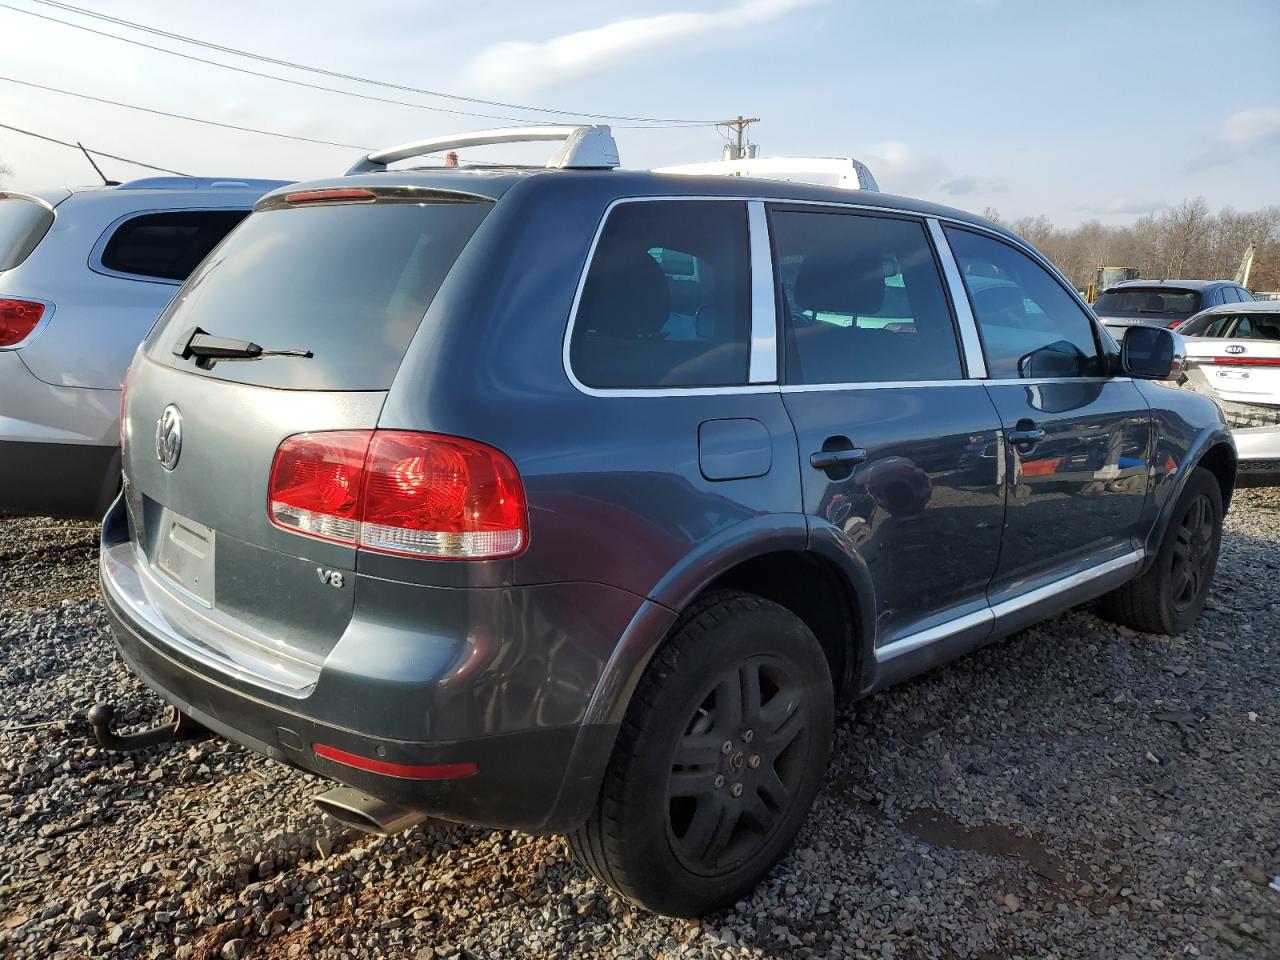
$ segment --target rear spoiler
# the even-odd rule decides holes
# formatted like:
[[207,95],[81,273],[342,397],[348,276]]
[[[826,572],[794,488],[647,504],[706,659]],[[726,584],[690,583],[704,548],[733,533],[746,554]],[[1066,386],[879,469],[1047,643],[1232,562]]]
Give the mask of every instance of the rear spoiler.
[[409,158],[468,147],[539,141],[565,141],[545,166],[550,169],[613,169],[620,165],[618,148],[607,125],[531,125],[520,127],[502,128],[451,135],[408,143],[368,154],[349,169],[347,175],[385,170],[388,164]]

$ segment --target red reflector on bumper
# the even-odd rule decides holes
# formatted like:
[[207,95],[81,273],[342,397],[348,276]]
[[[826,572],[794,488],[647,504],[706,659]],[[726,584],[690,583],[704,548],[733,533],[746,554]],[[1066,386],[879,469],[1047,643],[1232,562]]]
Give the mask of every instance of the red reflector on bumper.
[[312,746],[316,755],[344,765],[388,776],[406,779],[425,780],[458,779],[472,776],[478,772],[478,766],[473,762],[442,764],[414,765],[394,763],[365,757],[347,752],[332,746],[317,743]]

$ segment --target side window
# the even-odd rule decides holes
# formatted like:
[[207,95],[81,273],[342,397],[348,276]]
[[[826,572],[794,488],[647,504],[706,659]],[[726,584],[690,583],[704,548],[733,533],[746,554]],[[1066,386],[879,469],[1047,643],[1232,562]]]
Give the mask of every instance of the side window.
[[250,211],[244,210],[194,210],[146,214],[131,218],[118,226],[103,248],[100,260],[103,268],[141,277],[183,281],[201,261]]
[[570,362],[575,376],[585,385],[600,388],[643,388],[742,385],[747,382],[750,330],[750,288],[746,209],[741,201],[636,201],[619,205],[610,213],[588,271],[575,319],[570,348]]
[[827,384],[961,379],[963,375],[952,316],[933,253],[922,223],[881,216],[812,211],[774,210],[771,225],[784,297],[783,319],[786,348],[786,382],[790,384]]
[[1224,287],[1219,289],[1220,297],[1220,303],[1226,304],[1239,302],[1239,299],[1234,288],[1228,287]]
[[1241,302],[1253,302],[1255,299],[1252,294],[1247,289],[1241,288],[1235,288],[1237,299]]
[[1104,372],[1091,319],[1049,272],[1015,247],[983,234],[948,227],[946,233],[965,283],[986,352],[989,376],[998,379],[1074,377],[1100,375]]
[[1236,315],[1224,315],[1213,319],[1199,330],[1195,335],[1211,338],[1221,338],[1226,336],[1236,319]]

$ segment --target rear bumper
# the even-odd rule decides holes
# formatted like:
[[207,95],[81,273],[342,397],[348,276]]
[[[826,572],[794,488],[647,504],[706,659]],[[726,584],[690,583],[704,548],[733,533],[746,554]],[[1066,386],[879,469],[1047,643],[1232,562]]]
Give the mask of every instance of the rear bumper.
[[[576,825],[590,811],[618,728],[615,722],[591,722],[590,706],[610,652],[645,605],[636,597],[631,615],[617,604],[601,604],[594,584],[547,585],[561,589],[533,601],[538,613],[522,635],[503,637],[492,650],[507,681],[494,684],[492,671],[451,668],[436,677],[413,677],[409,660],[402,676],[388,676],[389,652],[375,649],[387,631],[363,630],[358,616],[333,652],[314,688],[303,697],[288,697],[187,657],[181,638],[171,637],[146,613],[146,593],[135,588],[120,559],[132,550],[122,504],[117,502],[103,524],[102,592],[118,648],[131,669],[160,696],[217,733],[262,754],[399,805],[450,820],[537,832],[561,832]],[[443,600],[430,588],[416,587],[425,594],[414,614],[423,618],[421,644],[439,642],[429,605],[435,600],[476,607],[479,632],[485,629],[485,604],[512,605],[512,592],[542,588],[450,589]],[[432,779],[370,771],[316,754],[317,744],[383,765],[412,766],[474,764],[477,772],[462,778]],[[557,676],[549,670],[567,644],[599,647],[599,669],[594,676]],[[555,629],[555,613],[563,620],[566,588],[588,610],[601,629],[597,635],[568,637]],[[523,673],[515,656],[542,663],[543,689],[529,690],[518,682]],[[352,673],[350,649],[362,647],[367,674]],[[422,737],[423,730],[477,734]]]
[[100,520],[120,486],[120,451],[119,446],[0,440],[0,514],[49,516]]
[[1232,434],[1236,444],[1238,456],[1238,471],[1243,474],[1273,474],[1280,478],[1280,425],[1233,429]]

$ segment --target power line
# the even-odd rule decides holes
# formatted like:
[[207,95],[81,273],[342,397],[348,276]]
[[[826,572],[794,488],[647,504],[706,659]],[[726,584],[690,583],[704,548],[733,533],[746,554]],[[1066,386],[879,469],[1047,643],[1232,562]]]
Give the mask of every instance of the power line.
[[0,80],[15,84],[109,105],[170,118],[183,120],[233,130],[301,142],[367,151],[375,149],[367,146],[309,138],[243,126],[159,110],[94,96],[0,75]]
[[90,148],[85,148],[79,144],[65,141],[31,131],[0,123],[0,129],[5,129],[57,144],[77,150],[83,150],[98,155],[148,169],[180,176],[190,176],[192,175],[150,164]]
[[[162,47],[4,3],[0,3],[1,8],[146,49],[244,74],[304,88],[323,91],[365,100],[448,114],[529,124],[537,121],[530,118],[475,112],[381,97],[293,79],[216,61]],[[296,69],[435,96],[485,103],[489,102],[412,88],[290,63],[231,48],[226,48],[173,34],[174,38],[266,62],[280,64]],[[509,105],[516,109],[533,110],[599,119],[614,119],[646,121],[634,129],[661,129],[663,125],[678,128],[714,125],[708,121],[662,121],[657,119],[617,117],[595,114],[574,114],[564,111]],[[157,33],[165,37],[170,34],[137,24],[136,29]],[[88,10],[85,15],[114,21]],[[59,9],[66,8],[80,12],[78,8],[58,4]]]
[[404,85],[340,72],[263,55],[169,31],[55,0],[29,0],[36,3],[137,30],[153,35],[196,45],[201,47],[276,65],[339,79],[359,82],[396,90],[480,105],[542,113],[595,119],[628,121],[632,122],[698,126],[711,125],[713,121],[636,117],[601,114],[533,106],[466,96]]

